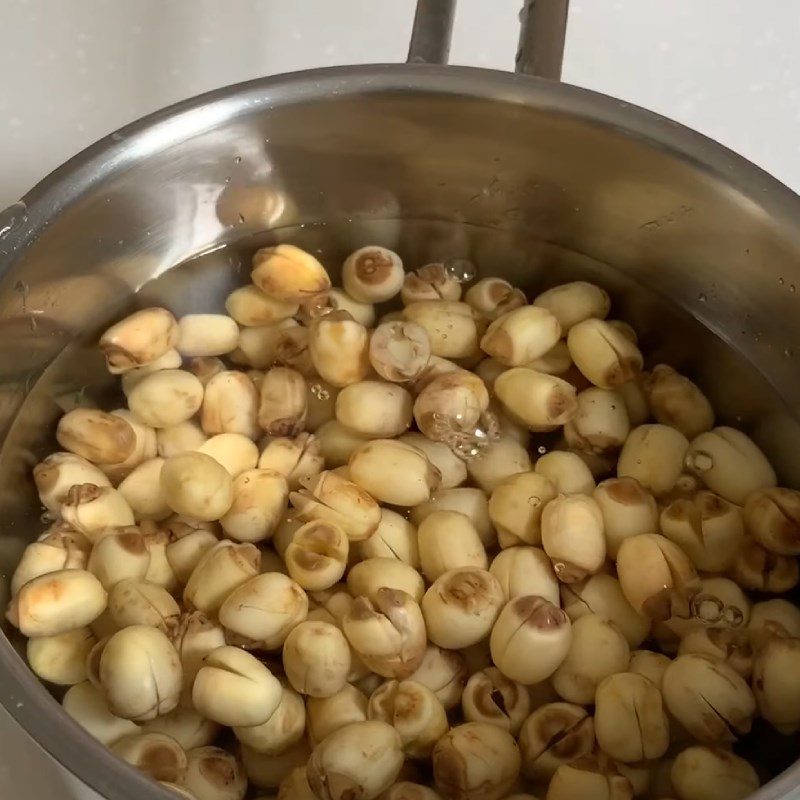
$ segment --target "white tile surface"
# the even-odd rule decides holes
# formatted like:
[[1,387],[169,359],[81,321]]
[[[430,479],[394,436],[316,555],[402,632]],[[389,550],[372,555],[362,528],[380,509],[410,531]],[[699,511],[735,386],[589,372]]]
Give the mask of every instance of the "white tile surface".
[[[0,180],[0,206],[13,201],[59,163],[101,136],[146,113],[196,93],[262,75],[332,64],[403,61],[413,13],[413,0],[1,0],[0,29],[5,33],[0,55],[0,74],[4,76],[0,102],[0,151],[4,156]],[[564,80],[630,100],[690,125],[748,157],[796,190],[800,190],[800,49],[800,4],[789,0],[572,0]],[[461,0],[451,60],[455,63],[510,69],[516,44],[516,13],[522,0]],[[15,786],[15,799],[45,797],[44,784],[53,781],[49,796],[70,797],[73,793],[39,755],[4,715],[0,715],[0,786]]]

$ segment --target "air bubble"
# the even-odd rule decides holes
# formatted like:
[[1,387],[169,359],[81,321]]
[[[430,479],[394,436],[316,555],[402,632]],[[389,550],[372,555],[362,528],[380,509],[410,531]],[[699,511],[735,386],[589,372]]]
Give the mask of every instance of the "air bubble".
[[305,317],[310,321],[318,319],[336,310],[333,306],[329,304],[327,298],[323,299],[318,299],[308,302],[302,309]]
[[432,432],[437,439],[444,441],[444,438],[447,434],[449,425],[447,425],[446,418],[441,413],[434,412],[432,415]]
[[744,622],[744,614],[737,606],[725,606],[723,613],[723,618],[729,627],[736,628],[741,626]]
[[483,456],[483,449],[480,443],[468,436],[464,436],[464,438],[460,438],[448,444],[453,452],[463,460],[470,461]]
[[237,156],[234,160],[236,164],[240,164],[242,162],[242,158],[241,156]]
[[459,283],[467,283],[475,279],[477,272],[476,266],[470,261],[466,259],[455,258],[451,258],[444,261],[444,268],[447,275]]
[[14,291],[20,294],[22,298],[22,303],[23,311],[25,311],[27,307],[27,300],[29,292],[29,285],[25,282],[21,280],[17,280],[13,287]]
[[712,457],[709,453],[702,451],[696,451],[690,459],[691,462],[690,467],[697,472],[706,472],[714,467],[714,462]]
[[706,624],[714,624],[720,622],[723,618],[725,607],[721,600],[713,595],[702,593],[695,596],[691,603],[691,615],[700,622]]
[[481,413],[480,420],[482,427],[490,441],[499,441],[501,433],[499,420],[495,414],[489,411]]
[[237,273],[241,273],[242,267],[242,263],[241,259],[238,254],[234,253],[230,253],[227,258],[227,262],[228,266],[235,270]]
[[537,449],[537,453],[540,455],[544,455],[547,453],[547,449],[544,445],[540,445]]
[[779,285],[783,286],[785,282],[784,278],[783,277],[779,277],[778,280]]
[[706,303],[708,299],[706,294],[702,293],[698,293],[698,300],[703,303]]
[[697,479],[692,475],[684,473],[677,478],[675,485],[675,490],[682,492],[691,492],[697,489],[698,485]]
[[319,384],[313,384],[310,388],[311,394],[317,399],[321,401],[330,399],[330,392],[326,388]]
[[540,505],[542,501],[540,497],[536,496],[530,496],[528,499],[528,504],[532,507],[536,508]]

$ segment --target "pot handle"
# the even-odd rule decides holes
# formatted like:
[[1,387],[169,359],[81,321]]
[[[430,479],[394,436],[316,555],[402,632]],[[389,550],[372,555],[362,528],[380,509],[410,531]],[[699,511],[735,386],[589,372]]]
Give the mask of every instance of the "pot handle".
[[566,34],[569,0],[525,0],[520,16],[520,34],[515,63],[516,72],[560,81]]
[[456,0],[418,0],[416,8],[408,54],[407,63],[447,64],[450,48]]
[[[515,62],[515,72],[556,80],[560,80],[566,32],[569,0],[525,0],[520,14],[520,36]],[[449,54],[456,0],[418,0],[407,59],[407,63],[446,64]]]

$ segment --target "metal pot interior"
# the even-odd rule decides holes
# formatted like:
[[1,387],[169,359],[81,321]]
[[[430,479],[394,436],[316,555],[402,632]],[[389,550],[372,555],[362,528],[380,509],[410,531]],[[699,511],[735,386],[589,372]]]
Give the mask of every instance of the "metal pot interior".
[[[221,310],[226,292],[249,278],[248,255],[265,242],[288,241],[316,252],[334,275],[347,252],[369,242],[398,250],[410,268],[452,255],[472,259],[480,276],[500,275],[531,292],[574,277],[594,280],[612,291],[614,315],[633,323],[653,364],[665,359],[690,374],[711,398],[722,420],[748,431],[772,458],[784,485],[800,486],[800,428],[795,414],[800,377],[793,355],[800,354],[800,213],[798,198],[762,172],[696,133],[610,98],[539,80],[457,68],[370,67],[315,72],[246,84],[181,105],[115,134],[72,161],[25,197],[27,217],[0,238],[0,425],[5,435],[0,458],[0,507],[5,526],[0,542],[1,601],[21,551],[44,527],[29,474],[32,466],[53,447],[54,420],[78,395],[109,402],[115,390],[93,345],[104,326],[132,308],[159,303],[177,313]],[[29,733],[79,777],[112,799],[161,795],[72,724],[5,641],[0,644],[0,697]],[[797,740],[774,737],[757,757],[768,779],[789,765],[797,752]],[[762,791],[761,798],[782,797],[798,780],[791,771]]]

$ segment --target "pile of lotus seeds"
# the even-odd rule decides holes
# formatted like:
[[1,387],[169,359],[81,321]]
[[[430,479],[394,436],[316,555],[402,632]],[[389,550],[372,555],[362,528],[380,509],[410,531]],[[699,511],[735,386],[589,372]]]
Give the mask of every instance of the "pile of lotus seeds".
[[[34,467],[35,486],[52,524],[25,552],[13,577],[8,619],[26,637],[29,666],[44,681],[64,688],[64,710],[116,754],[183,797],[198,800],[243,800],[244,796],[288,800],[629,800],[738,800],[759,787],[757,769],[733,751],[758,715],[783,734],[800,730],[800,609],[780,596],[798,584],[800,492],[777,487],[776,473],[754,442],[738,429],[717,426],[709,400],[691,380],[663,363],[646,370],[633,328],[608,317],[611,303],[604,289],[583,281],[555,286],[528,302],[523,292],[498,277],[475,280],[463,262],[429,264],[407,274],[395,252],[366,246],[347,257],[337,289],[316,257],[290,244],[257,250],[250,283],[228,295],[225,314],[190,314],[178,320],[165,308],[141,309],[109,328],[99,339],[110,373],[120,376],[127,409],[75,407],[60,419],[55,436],[61,449]],[[379,314],[398,294],[403,308]]]

